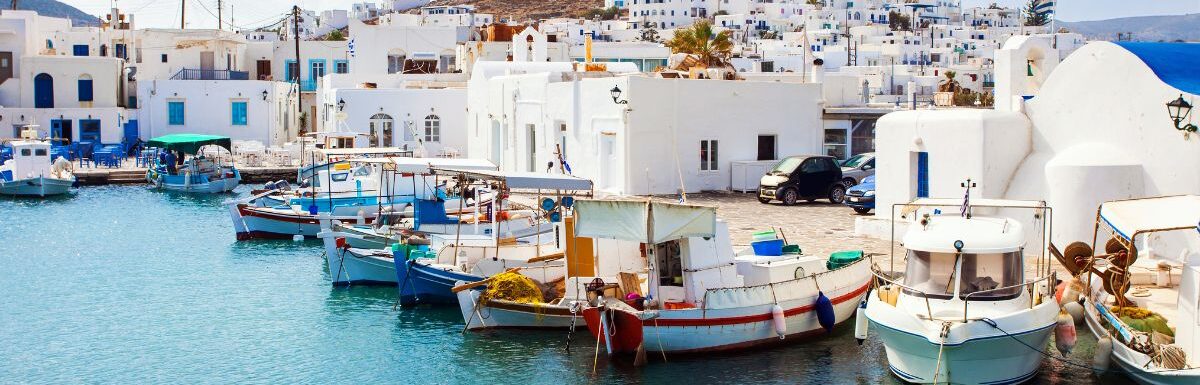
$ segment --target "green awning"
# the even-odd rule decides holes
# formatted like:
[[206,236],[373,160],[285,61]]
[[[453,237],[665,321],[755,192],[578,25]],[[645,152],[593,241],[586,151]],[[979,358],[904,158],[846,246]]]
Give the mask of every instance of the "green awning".
[[195,134],[172,134],[151,139],[146,143],[146,147],[153,147],[182,152],[186,154],[196,154],[201,147],[212,145],[221,146],[231,151],[231,138],[222,136]]

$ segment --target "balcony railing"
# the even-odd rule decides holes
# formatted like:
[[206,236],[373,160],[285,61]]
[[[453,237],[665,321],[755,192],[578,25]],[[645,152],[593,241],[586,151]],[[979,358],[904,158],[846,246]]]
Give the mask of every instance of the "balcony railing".
[[249,80],[249,73],[241,71],[217,70],[193,69],[182,69],[170,78],[173,80]]

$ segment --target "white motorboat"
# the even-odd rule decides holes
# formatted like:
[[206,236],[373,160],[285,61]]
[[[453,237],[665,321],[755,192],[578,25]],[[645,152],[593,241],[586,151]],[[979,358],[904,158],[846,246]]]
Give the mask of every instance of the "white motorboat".
[[[148,182],[158,189],[190,193],[223,193],[232,191],[240,184],[241,174],[232,161],[232,154],[227,158],[212,158],[201,155],[201,148],[208,146],[224,149],[228,153],[231,147],[231,139],[223,136],[191,134],[171,134],[152,139],[146,143],[147,147],[160,149],[163,153],[147,171],[146,178]],[[192,155],[180,164],[178,157],[185,157]]]
[[[1200,229],[1200,196],[1188,195],[1105,202],[1098,210],[1092,246],[1079,242],[1069,245],[1059,260],[1088,289],[1083,295],[1084,318],[1089,329],[1097,338],[1110,338],[1112,342],[1111,362],[1116,364],[1111,370],[1121,373],[1142,384],[1162,385],[1200,384],[1200,238],[1197,234]],[[1104,254],[1092,256],[1098,241],[1105,241]],[[1151,271],[1155,273],[1138,275],[1135,271]],[[1076,301],[1074,296],[1063,301]]]
[[7,144],[12,148],[13,158],[6,161],[0,166],[0,195],[43,197],[68,193],[76,181],[70,162],[62,158],[52,163],[50,159],[51,143],[33,138],[11,141]]
[[[907,267],[901,282],[876,272],[885,284],[869,297],[864,314],[869,320],[869,328],[883,341],[890,370],[900,379],[914,383],[1007,384],[1023,382],[1035,376],[1044,356],[1038,348],[1047,346],[1060,309],[1053,296],[1053,277],[1047,266],[1030,279],[1025,276],[1027,233],[1021,221],[1010,217],[973,215],[974,211],[1033,211],[1033,215],[1020,217],[1039,224],[1035,233],[1041,241],[1049,238],[1043,222],[1050,209],[1042,202],[983,200],[965,202],[952,199],[920,199],[905,206],[906,218],[914,218],[901,244],[907,249]],[[940,209],[956,210],[960,206],[961,212],[940,216]],[[1031,245],[1045,251],[1044,243]]]

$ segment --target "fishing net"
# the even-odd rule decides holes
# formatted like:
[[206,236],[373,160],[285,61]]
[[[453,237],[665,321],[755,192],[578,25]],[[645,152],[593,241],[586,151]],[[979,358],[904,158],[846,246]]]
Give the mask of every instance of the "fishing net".
[[1130,307],[1113,307],[1112,312],[1120,318],[1120,320],[1131,328],[1138,331],[1148,333],[1157,332],[1174,338],[1174,332],[1170,327],[1167,320],[1159,314],[1144,308]]
[[522,303],[543,303],[543,293],[540,287],[535,281],[530,278],[515,272],[504,272],[493,277],[485,290],[480,297],[481,302],[485,303],[490,300],[503,300]]

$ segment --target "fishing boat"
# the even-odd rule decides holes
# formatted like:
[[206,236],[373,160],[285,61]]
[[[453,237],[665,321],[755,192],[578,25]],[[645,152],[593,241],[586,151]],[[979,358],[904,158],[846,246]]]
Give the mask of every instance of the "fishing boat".
[[43,197],[68,193],[76,181],[70,161],[60,158],[52,163],[50,154],[51,144],[47,141],[37,139],[36,129],[27,129],[22,131],[22,138],[8,142],[12,150],[12,158],[0,164],[0,195]]
[[[326,213],[331,221],[367,226],[372,224],[381,212],[393,212],[407,210],[416,198],[439,198],[451,207],[465,207],[467,211],[483,200],[470,197],[464,202],[457,196],[447,196],[437,175],[430,171],[435,165],[448,164],[469,169],[495,169],[488,161],[432,158],[364,158],[337,162],[314,169],[297,189],[274,188],[239,200],[226,201],[226,205],[239,240],[260,239],[290,239],[295,236],[316,237],[321,230],[318,214]],[[480,198],[491,199],[485,192]]]
[[[680,353],[727,351],[800,340],[823,335],[853,315],[872,278],[868,259],[859,258],[831,269],[825,258],[800,254],[781,254],[767,247],[734,255],[727,224],[717,220],[715,208],[680,204],[637,201],[582,201],[577,203],[575,235],[597,239],[614,239],[639,243],[644,248],[649,266],[647,291],[641,305],[624,297],[603,296],[597,306],[584,309],[582,314],[588,328],[610,355],[647,352]],[[781,239],[771,243],[783,247]]]
[[[241,179],[241,173],[232,162],[232,155],[227,158],[203,156],[200,149],[207,146],[214,146],[225,149],[227,153],[231,148],[231,139],[223,136],[192,134],[171,134],[152,139],[146,143],[146,147],[159,149],[164,152],[147,172],[146,180],[157,189],[193,193],[221,193],[233,191],[239,184]],[[182,163],[177,161],[185,157]]]
[[[517,268],[519,273],[542,284],[549,284],[563,278],[565,271],[562,267],[563,241],[561,233],[537,231],[525,238],[504,238],[497,235],[500,221],[491,220],[492,235],[464,235],[458,232],[430,237],[437,253],[412,255],[393,259],[399,288],[400,303],[405,306],[429,303],[458,304],[458,297],[451,289],[462,282],[471,283]],[[592,181],[568,175],[519,172],[444,170],[446,174],[457,173],[457,188],[485,187],[497,192],[503,198],[517,191],[535,195],[538,203],[535,226],[551,228],[572,210],[575,195],[592,195]],[[503,207],[497,206],[497,212],[503,212]]]
[[[623,283],[630,293],[644,293],[645,261],[639,251],[639,244],[633,242],[577,237],[574,233],[575,218],[567,215],[562,222],[555,223],[555,234],[562,237],[565,274],[561,292],[555,291],[551,297],[522,298],[510,292],[526,293],[533,290],[513,290],[512,286],[531,286],[512,278],[499,282],[492,282],[493,276],[473,284],[462,282],[450,290],[456,293],[460,310],[463,315],[466,330],[475,330],[505,328],[572,329],[584,326],[581,312],[595,297],[588,294],[609,285]],[[604,255],[610,258],[596,259],[596,255]]]
[[[901,244],[906,250],[907,265],[902,281],[880,271],[874,272],[883,284],[868,300],[859,322],[875,332],[884,345],[889,368],[900,380],[913,383],[1010,384],[1026,381],[1035,375],[1045,355],[1038,347],[1046,347],[1060,310],[1053,296],[1054,275],[1050,271],[1046,245],[1051,211],[1043,202],[999,200],[967,200],[922,198],[904,205],[904,216],[894,216],[912,220]],[[1028,280],[1025,272],[1027,247],[1039,249],[1036,277]],[[999,215],[981,215],[1001,211],[1033,214],[1017,217],[1036,223],[1028,233],[1021,220]],[[1026,237],[1036,237],[1041,244],[1028,245]],[[943,209],[956,212],[942,214]]]
[[[1089,330],[1099,339],[1111,342],[1111,353],[1097,349],[1098,361],[1110,361],[1116,364],[1115,370],[1142,384],[1196,384],[1200,381],[1200,262],[1200,196],[1184,195],[1104,202],[1097,211],[1095,231],[1091,245],[1077,241],[1055,255],[1086,289],[1077,295],[1064,294],[1063,302],[1081,301],[1084,309],[1083,317]],[[1093,255],[1099,241],[1107,238],[1101,255]],[[1134,271],[1149,270],[1154,274],[1137,276]]]

